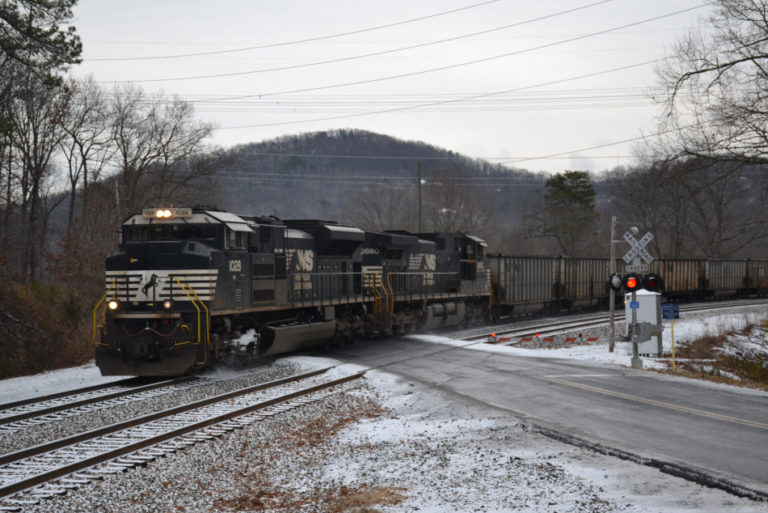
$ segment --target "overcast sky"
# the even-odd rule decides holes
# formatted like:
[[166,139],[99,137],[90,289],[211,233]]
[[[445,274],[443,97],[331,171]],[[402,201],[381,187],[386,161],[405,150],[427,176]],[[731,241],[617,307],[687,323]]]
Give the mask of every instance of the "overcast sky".
[[106,86],[115,81],[132,81],[149,91],[162,90],[195,103],[198,117],[217,125],[214,142],[223,146],[260,141],[283,135],[339,128],[357,128],[424,142],[468,155],[538,171],[558,172],[567,169],[598,171],[632,163],[633,143],[609,144],[654,133],[658,108],[647,96],[656,81],[653,61],[669,53],[672,44],[711,10],[696,0],[420,0],[358,1],[328,0],[139,0],[125,1],[79,0],[74,21],[84,45],[84,62],[72,71],[77,76],[91,75]]

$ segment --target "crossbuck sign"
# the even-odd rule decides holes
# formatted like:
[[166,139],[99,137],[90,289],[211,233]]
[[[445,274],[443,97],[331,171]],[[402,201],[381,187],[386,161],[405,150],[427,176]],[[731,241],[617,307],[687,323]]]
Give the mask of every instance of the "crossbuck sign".
[[[628,265],[625,269],[629,272],[646,272],[653,258],[645,248],[647,245],[654,237],[649,231],[638,241],[629,231],[624,234],[624,239],[631,245],[631,249],[622,257],[627,264],[633,263],[633,265]],[[642,258],[647,264],[640,264],[638,257]]]

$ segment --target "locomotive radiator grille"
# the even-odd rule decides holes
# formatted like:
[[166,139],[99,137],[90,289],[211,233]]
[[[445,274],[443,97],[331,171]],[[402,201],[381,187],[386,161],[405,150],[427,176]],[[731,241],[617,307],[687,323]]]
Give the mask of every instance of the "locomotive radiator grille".
[[106,271],[106,287],[109,288],[115,281],[118,286],[118,299],[134,302],[161,301],[169,299],[176,301],[190,301],[176,282],[176,278],[194,291],[201,301],[210,301],[214,300],[218,270],[200,269],[202,270],[157,270],[135,271]]

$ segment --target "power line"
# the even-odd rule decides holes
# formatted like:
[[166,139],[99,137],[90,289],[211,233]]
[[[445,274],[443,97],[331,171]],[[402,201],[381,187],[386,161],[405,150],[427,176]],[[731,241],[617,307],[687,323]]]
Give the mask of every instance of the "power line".
[[251,98],[273,96],[322,90],[359,85],[415,76],[453,69],[500,59],[573,42],[631,27],[681,14],[705,7],[705,3],[698,6],[681,10],[623,25],[571,38],[529,48],[459,63],[394,75],[350,82],[302,88],[298,89],[235,96],[222,98],[216,101],[237,100]]
[[626,143],[635,142],[653,137],[656,137],[670,133],[694,127],[700,127],[705,124],[712,124],[696,122],[681,127],[677,127],[649,134],[598,145],[595,145],[574,150],[549,154],[536,157],[517,159],[511,159],[502,161],[503,163],[510,164],[535,160],[542,160],[556,158],[567,155],[570,153],[595,150]]
[[508,29],[568,14],[613,1],[614,0],[600,0],[600,1],[563,11],[489,29],[409,46],[374,52],[307,63],[246,71],[182,77],[162,78],[131,80],[130,83],[142,83],[172,81],[182,81],[215,78],[220,78],[289,70],[338,63],[401,52],[446,43]]
[[[500,91],[484,93],[458,98],[443,100],[415,106],[409,106],[371,111],[363,113],[341,115],[328,117],[299,120],[224,127],[220,127],[219,130],[228,130],[298,124],[303,123],[326,121],[381,114],[407,111],[419,108],[458,103],[504,94],[535,88],[558,84],[575,80],[584,79],[652,64],[659,62],[660,58],[643,62],[576,76]],[[195,103],[194,99],[189,102]]]
[[[275,185],[300,183],[346,185],[378,185],[411,186],[414,182],[414,177],[403,177],[396,179],[379,179],[375,177],[345,177],[340,179],[326,180],[319,177],[310,177],[294,179],[288,178],[264,177],[257,173],[251,174],[230,173],[225,172],[216,174],[217,178],[240,180],[257,181],[262,184],[266,183]],[[481,182],[470,180],[459,181],[444,178],[436,180],[426,181],[423,186],[441,187],[445,185],[485,187],[540,187],[545,184],[543,179],[539,182],[525,182],[501,179]]]
[[291,41],[252,46],[234,49],[171,55],[157,56],[83,59],[86,61],[123,61],[169,59],[193,57],[224,54],[279,47],[313,42],[337,38],[384,29],[425,20],[472,9],[500,1],[498,0],[489,0],[483,2],[419,17],[382,25],[340,33]]

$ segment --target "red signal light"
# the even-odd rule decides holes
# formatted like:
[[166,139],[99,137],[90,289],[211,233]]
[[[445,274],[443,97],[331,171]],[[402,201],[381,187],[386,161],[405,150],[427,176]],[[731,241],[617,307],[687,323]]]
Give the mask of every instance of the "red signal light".
[[630,292],[635,291],[639,289],[643,286],[643,281],[641,277],[634,274],[630,274],[624,277],[623,283],[624,289]]
[[664,289],[664,283],[662,278],[660,275],[651,273],[653,274],[647,274],[644,278],[647,290],[656,292]]

